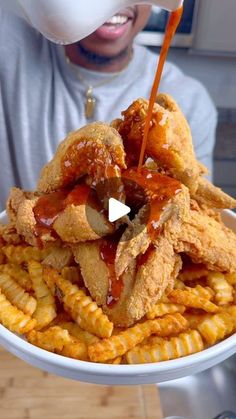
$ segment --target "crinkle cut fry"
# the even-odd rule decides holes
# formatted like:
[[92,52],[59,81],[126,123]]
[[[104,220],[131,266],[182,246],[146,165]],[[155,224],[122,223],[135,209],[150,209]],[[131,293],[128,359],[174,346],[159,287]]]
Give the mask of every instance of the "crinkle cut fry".
[[30,343],[41,348],[49,351],[54,353],[56,352],[60,352],[62,351],[64,346],[67,344],[71,343],[70,335],[69,335],[68,331],[64,330],[57,326],[55,326],[50,328],[43,332],[33,330],[27,334],[27,338]]
[[231,317],[231,319],[233,323],[233,331],[236,332],[236,305],[232,305],[227,307],[226,306],[225,310]]
[[149,319],[151,320],[157,317],[161,317],[167,314],[177,313],[184,313],[184,312],[186,309],[184,305],[167,303],[158,303],[152,307],[146,315],[147,319]]
[[7,274],[13,278],[19,285],[27,291],[32,291],[32,283],[28,272],[16,264],[9,263],[4,265],[0,265],[0,272]]
[[6,256],[9,261],[16,264],[21,264],[25,262],[29,262],[30,260],[41,261],[49,254],[51,250],[50,248],[46,249],[42,249],[42,250],[35,247],[22,245],[16,246],[10,245],[2,247],[2,250]]
[[209,287],[204,287],[199,284],[198,284],[194,287],[190,287],[185,285],[185,284],[182,280],[177,279],[175,282],[174,288],[177,289],[188,291],[193,294],[206,299],[209,300],[213,299],[215,292]]
[[200,297],[205,298],[208,300],[212,300],[214,298],[215,292],[209,287],[203,287],[202,285],[198,284],[194,287],[190,287],[186,286],[184,282],[178,279],[176,279],[175,282],[174,289],[185,290],[183,291],[188,291],[192,294],[194,294]]
[[214,304],[205,298],[200,297],[189,291],[187,291],[178,289],[172,291],[168,294],[168,298],[174,303],[178,304],[182,304],[188,307],[194,308],[201,309],[205,310],[206,312],[215,313],[219,311],[219,307],[218,307]]
[[212,288],[215,293],[215,297],[214,298],[217,304],[220,305],[225,305],[231,303],[233,300],[233,289],[232,285],[230,285],[225,277],[225,275],[219,272],[210,272],[207,277],[207,281],[208,285]]
[[227,281],[230,285],[236,286],[236,273],[228,273],[230,274],[226,274],[225,277]]
[[178,358],[192,354],[203,350],[204,346],[201,336],[199,332],[195,330],[188,331],[190,332],[183,333],[176,337],[172,337],[168,340],[164,339],[156,345],[150,345],[138,346],[133,349],[126,354],[126,359],[128,364],[152,363],[156,362],[165,361]]
[[185,290],[190,292],[196,295],[197,296],[201,297],[205,299],[210,300],[214,298],[214,294],[215,294],[213,290],[209,287],[204,287],[199,284],[196,285],[196,286],[192,288],[190,287],[185,287]]
[[106,338],[111,336],[113,329],[113,323],[110,322],[108,318],[97,305],[94,301],[75,285],[66,280],[55,270],[46,266],[44,269],[44,278],[49,286],[55,284],[63,295],[62,300],[65,308],[80,327],[99,337]]
[[78,326],[78,324],[71,322],[59,322],[57,325],[66,330],[70,333],[70,335],[83,342],[87,345],[89,345],[99,341],[99,338],[96,336],[82,329]]
[[189,324],[190,329],[196,329],[199,324],[204,320],[202,319],[206,319],[208,315],[207,313],[198,313],[186,312],[185,311],[184,316],[187,320]]
[[29,272],[33,286],[34,291],[37,299],[37,307],[33,317],[37,320],[37,329],[39,330],[47,326],[56,318],[57,314],[56,309],[55,298],[48,287],[43,278],[43,269],[42,265],[38,262],[34,261],[29,261],[28,266]]
[[197,325],[197,330],[199,331],[206,342],[211,345],[215,344],[217,341],[222,339],[233,331],[234,323],[229,313],[223,312],[211,316],[209,315],[204,318],[202,322]]
[[20,334],[24,334],[32,330],[36,325],[36,320],[31,318],[29,315],[25,314],[10,303],[7,299],[4,294],[2,294],[0,288],[0,323],[11,331]]
[[35,311],[36,310],[37,302],[35,298],[30,295],[12,278],[9,275],[0,273],[0,287],[4,293],[7,299],[15,306],[26,314],[32,315]]
[[199,266],[195,265],[191,265],[191,266],[185,268],[181,271],[179,275],[179,279],[184,282],[187,281],[194,281],[201,278],[206,277],[209,271],[204,266],[200,265]]
[[68,332],[68,331],[58,326],[53,326],[43,332],[32,330],[27,336],[29,342],[34,345],[51,352],[55,353],[72,358],[83,360],[87,360],[87,348],[85,344],[72,337]]
[[138,324],[110,338],[94,344],[88,347],[88,352],[90,360],[94,362],[104,362],[108,360],[114,359],[125,354],[128,351],[140,343],[146,338],[153,334],[161,336],[167,336],[178,333],[188,328],[188,322],[178,312],[174,315],[166,315],[163,319],[148,320],[143,323]]
[[74,341],[64,346],[64,347],[60,354],[66,357],[72,358],[80,360],[88,360],[87,346],[86,345],[84,342]]

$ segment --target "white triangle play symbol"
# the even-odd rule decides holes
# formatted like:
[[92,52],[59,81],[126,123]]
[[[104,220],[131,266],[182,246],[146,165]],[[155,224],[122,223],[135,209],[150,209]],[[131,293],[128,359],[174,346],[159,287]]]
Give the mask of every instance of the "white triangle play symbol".
[[131,211],[130,207],[113,198],[111,198],[109,199],[108,212],[108,217],[110,222],[114,222],[126,215]]

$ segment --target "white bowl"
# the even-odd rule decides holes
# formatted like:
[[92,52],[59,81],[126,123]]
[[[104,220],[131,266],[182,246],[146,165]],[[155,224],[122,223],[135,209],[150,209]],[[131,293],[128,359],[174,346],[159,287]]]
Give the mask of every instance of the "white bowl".
[[[20,337],[11,332],[4,327],[0,325],[0,344],[13,354],[32,365],[52,373],[71,379],[87,382],[106,385],[132,385],[158,383],[188,376],[199,372],[209,368],[221,362],[236,353],[236,334],[213,346],[201,352],[175,360],[151,364],[135,365],[113,365],[97,364],[71,359],[45,351],[30,344]],[[225,224],[236,232],[236,214],[230,211],[224,211],[224,220]],[[6,213],[1,213],[0,218],[0,222],[7,222]]]

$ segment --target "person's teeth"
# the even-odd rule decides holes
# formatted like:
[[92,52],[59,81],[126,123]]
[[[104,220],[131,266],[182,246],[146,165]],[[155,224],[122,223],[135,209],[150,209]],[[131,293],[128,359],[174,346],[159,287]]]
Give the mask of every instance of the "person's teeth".
[[118,15],[116,15],[114,16],[107,21],[106,23],[114,25],[120,24],[124,24],[128,21],[128,17],[126,16]]

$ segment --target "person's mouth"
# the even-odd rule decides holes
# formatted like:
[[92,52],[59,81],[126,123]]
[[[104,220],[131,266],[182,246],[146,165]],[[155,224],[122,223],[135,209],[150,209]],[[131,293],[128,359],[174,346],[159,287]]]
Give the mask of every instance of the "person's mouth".
[[132,26],[134,21],[136,18],[135,7],[131,7],[133,8],[128,8],[118,13],[109,19],[95,32],[97,36],[98,36],[103,39],[108,40],[116,40],[120,38],[126,34]]

